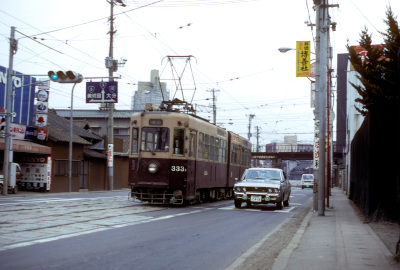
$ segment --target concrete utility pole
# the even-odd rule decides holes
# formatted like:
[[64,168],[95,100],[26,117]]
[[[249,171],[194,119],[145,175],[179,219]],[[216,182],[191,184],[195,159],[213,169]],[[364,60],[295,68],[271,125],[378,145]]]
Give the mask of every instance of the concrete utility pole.
[[206,91],[208,92],[212,92],[213,94],[213,99],[212,97],[213,103],[213,107],[212,105],[213,111],[213,123],[215,126],[216,122],[216,101],[215,92],[219,92],[219,90],[213,89],[209,90]]
[[4,175],[3,184],[3,195],[7,196],[8,192],[8,188],[10,172],[10,164],[13,160],[13,156],[12,145],[13,145],[12,138],[10,132],[10,125],[12,112],[13,94],[12,84],[13,64],[13,57],[17,50],[17,41],[15,38],[15,27],[11,27],[10,39],[9,60],[9,65],[7,75],[7,84],[5,106],[6,111],[5,120],[6,123],[5,128],[5,143],[4,154],[3,171]]
[[330,71],[329,50],[329,32],[331,23],[328,8],[331,7],[338,7],[338,5],[329,5],[327,0],[313,0],[316,8],[316,96],[315,113],[316,119],[319,124],[319,160],[314,172],[318,185],[318,216],[325,216],[325,202],[326,180],[325,176],[326,174],[326,142],[327,120],[327,96],[329,84],[328,75]]
[[254,127],[256,128],[256,152],[260,152],[259,139],[259,134],[260,136],[259,130],[259,126]]
[[[109,110],[108,127],[108,148],[107,146],[108,154],[108,189],[113,191],[114,185],[114,117],[115,103],[106,103]],[[106,66],[109,70],[109,81],[111,82],[115,80],[113,75],[114,71],[116,71],[119,64],[118,61],[113,59],[113,46],[114,42],[113,38],[116,31],[114,29],[114,5],[117,5],[117,2],[120,6],[124,7],[126,6],[122,0],[110,0],[109,2],[111,7],[109,20],[110,22],[110,32],[109,30],[110,37],[110,41],[108,61],[106,59]],[[125,64],[126,60],[125,61],[120,64]]]
[[252,137],[251,128],[251,124],[252,120],[255,116],[254,114],[250,114],[249,117],[248,133],[248,139],[250,142],[251,135]]
[[[114,107],[115,109],[114,103],[108,103],[109,116],[108,121],[108,144],[107,148],[108,152],[108,163],[107,161],[108,167],[108,189],[113,191],[114,181],[114,169],[113,165],[114,159],[114,129],[113,131],[114,123]],[[114,30],[114,0],[109,1],[111,8],[109,22],[110,20],[110,33],[109,58],[112,64],[113,62],[113,37],[115,33]],[[109,71],[109,80],[110,82],[114,81],[113,75],[114,69],[113,64],[108,67]]]

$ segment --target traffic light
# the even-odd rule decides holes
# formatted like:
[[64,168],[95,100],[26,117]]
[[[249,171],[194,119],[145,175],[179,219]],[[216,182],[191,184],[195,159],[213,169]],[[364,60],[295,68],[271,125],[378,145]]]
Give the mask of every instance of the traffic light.
[[51,81],[57,82],[60,83],[81,83],[83,80],[83,76],[80,74],[72,71],[68,71],[64,72],[65,71],[61,71],[53,72],[55,71],[50,71],[49,70],[48,75]]

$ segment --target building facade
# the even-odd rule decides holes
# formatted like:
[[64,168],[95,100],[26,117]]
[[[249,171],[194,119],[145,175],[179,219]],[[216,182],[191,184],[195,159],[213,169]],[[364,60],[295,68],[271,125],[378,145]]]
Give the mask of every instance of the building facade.
[[147,103],[151,103],[156,105],[160,105],[162,101],[166,101],[169,100],[169,92],[165,82],[161,82],[159,76],[159,70],[151,70],[150,82],[144,82],[142,81],[138,82],[138,90],[134,94],[132,98],[132,110],[137,111],[144,111]]

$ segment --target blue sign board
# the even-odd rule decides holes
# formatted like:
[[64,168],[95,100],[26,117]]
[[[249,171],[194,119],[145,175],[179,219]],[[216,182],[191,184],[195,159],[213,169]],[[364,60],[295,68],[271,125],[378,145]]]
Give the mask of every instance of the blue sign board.
[[[14,96],[14,101],[12,105],[13,111],[16,115],[11,120],[11,122],[16,123],[27,125],[33,125],[34,121],[34,108],[35,90],[36,78],[29,76],[20,76],[24,74],[14,71],[12,72],[17,75],[12,77],[12,84]],[[0,108],[6,108],[5,99],[6,101],[7,70],[4,66],[0,66]]]
[[86,103],[117,103],[118,101],[118,83],[114,81],[112,82],[87,82],[86,85]]

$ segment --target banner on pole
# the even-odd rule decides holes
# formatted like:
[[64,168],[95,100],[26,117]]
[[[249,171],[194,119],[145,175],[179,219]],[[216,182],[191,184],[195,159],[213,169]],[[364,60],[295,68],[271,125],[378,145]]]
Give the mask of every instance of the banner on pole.
[[297,41],[296,44],[296,77],[310,77],[311,75],[310,53],[310,41]]

